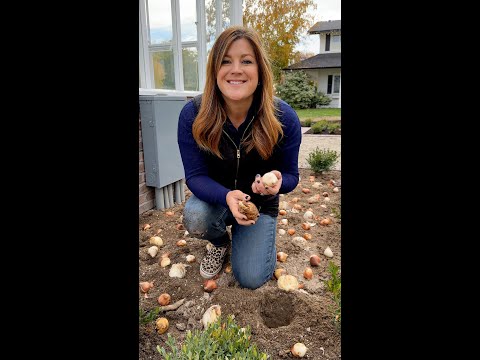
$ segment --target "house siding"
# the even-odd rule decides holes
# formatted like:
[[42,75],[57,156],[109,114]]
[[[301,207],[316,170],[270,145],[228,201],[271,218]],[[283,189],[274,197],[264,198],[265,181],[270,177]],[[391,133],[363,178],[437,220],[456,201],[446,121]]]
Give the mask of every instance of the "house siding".
[[[306,69],[305,71],[310,77],[314,82],[317,87],[317,91],[321,92],[325,94],[327,93],[328,75],[341,75],[341,68],[330,68],[328,69],[314,69],[310,70]],[[332,94],[330,95],[326,94],[332,98],[332,100],[328,107],[339,107],[339,94]]]
[[329,51],[325,51],[326,38],[326,34],[322,33],[323,34],[319,34],[320,38],[320,49],[319,53],[326,53],[341,52],[341,43],[342,42],[338,43],[333,42],[333,35],[330,36],[330,49]]
[[141,126],[141,118],[139,115],[139,214],[140,214],[155,207],[155,188],[146,185],[146,180],[144,160],[143,149],[143,144]]

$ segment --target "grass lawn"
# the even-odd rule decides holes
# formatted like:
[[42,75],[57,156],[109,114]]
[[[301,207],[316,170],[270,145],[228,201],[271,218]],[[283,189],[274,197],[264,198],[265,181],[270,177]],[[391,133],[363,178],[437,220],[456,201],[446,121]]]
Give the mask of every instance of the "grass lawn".
[[303,119],[311,118],[311,119],[320,117],[325,116],[341,116],[341,108],[321,108],[319,109],[295,109],[295,110],[298,115],[300,120],[305,120]]

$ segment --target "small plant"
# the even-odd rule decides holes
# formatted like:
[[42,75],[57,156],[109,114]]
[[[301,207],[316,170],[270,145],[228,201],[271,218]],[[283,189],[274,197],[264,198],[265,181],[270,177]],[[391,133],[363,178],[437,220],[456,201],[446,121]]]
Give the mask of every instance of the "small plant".
[[310,118],[305,119],[300,121],[302,127],[311,127],[312,123],[312,119]]
[[330,279],[324,281],[327,290],[332,293],[335,304],[334,308],[332,309],[334,314],[335,324],[339,326],[341,322],[341,279],[339,275],[338,276],[339,267],[330,261],[328,265],[328,269],[331,275]]
[[309,154],[307,161],[314,172],[319,173],[330,170],[335,164],[338,160],[339,156],[337,152],[333,150],[325,149],[321,150],[317,147],[314,151]]
[[139,323],[140,325],[144,325],[148,323],[156,320],[160,311],[160,307],[156,307],[149,311],[146,311],[140,308],[139,311]]
[[334,208],[331,209],[331,210],[335,217],[339,219],[341,219],[341,213],[340,209]]
[[251,332],[249,325],[244,329],[240,328],[234,321],[230,314],[224,323],[221,317],[215,322],[209,325],[204,331],[196,330],[193,333],[189,330],[186,335],[183,345],[179,348],[177,348],[175,339],[169,333],[166,343],[171,350],[168,354],[164,347],[157,346],[157,351],[163,356],[164,360],[188,360],[192,359],[205,360],[222,360],[226,359],[259,360],[265,360],[269,358],[268,354],[258,351],[256,344],[250,344]]

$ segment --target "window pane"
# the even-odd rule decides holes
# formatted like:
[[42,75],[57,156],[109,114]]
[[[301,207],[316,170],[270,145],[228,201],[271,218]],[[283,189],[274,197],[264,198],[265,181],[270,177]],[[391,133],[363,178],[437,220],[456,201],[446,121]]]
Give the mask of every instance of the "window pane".
[[214,44],[215,39],[216,27],[216,19],[215,6],[216,0],[205,0],[206,23],[206,37],[207,55]]
[[340,35],[334,35],[332,38],[332,42],[335,43],[340,43],[341,39]]
[[224,30],[229,27],[231,23],[230,14],[230,0],[223,0],[222,8],[222,21],[223,21],[222,25],[222,29]]
[[180,0],[180,8],[181,30],[181,41],[197,41],[197,30],[195,22],[196,22],[196,0]]
[[167,51],[158,51],[151,53],[152,57],[152,61],[154,73],[154,88],[163,89],[175,89],[174,65],[173,58],[173,50]]
[[333,92],[337,94],[339,93],[340,89],[340,76],[334,76],[334,88]]
[[198,52],[196,47],[191,47],[189,48],[185,48],[182,50],[183,64],[184,85],[184,89],[188,91],[199,91],[198,74]]
[[148,15],[150,38],[150,44],[166,44],[172,42],[172,24],[171,5],[170,1],[158,0],[148,0]]

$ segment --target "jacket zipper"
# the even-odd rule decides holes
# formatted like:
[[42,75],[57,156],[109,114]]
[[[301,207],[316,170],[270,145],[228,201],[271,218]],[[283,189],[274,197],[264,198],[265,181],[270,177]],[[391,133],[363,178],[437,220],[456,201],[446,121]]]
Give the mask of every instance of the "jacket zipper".
[[238,188],[237,187],[237,182],[239,167],[240,155],[241,145],[243,141],[245,134],[247,131],[249,126],[250,126],[254,119],[255,115],[254,115],[245,129],[240,140],[239,146],[237,148],[237,146],[233,140],[228,134],[225,130],[222,130],[225,134],[230,140],[232,142],[236,149],[237,156],[237,160],[236,175],[234,185],[234,189]]

